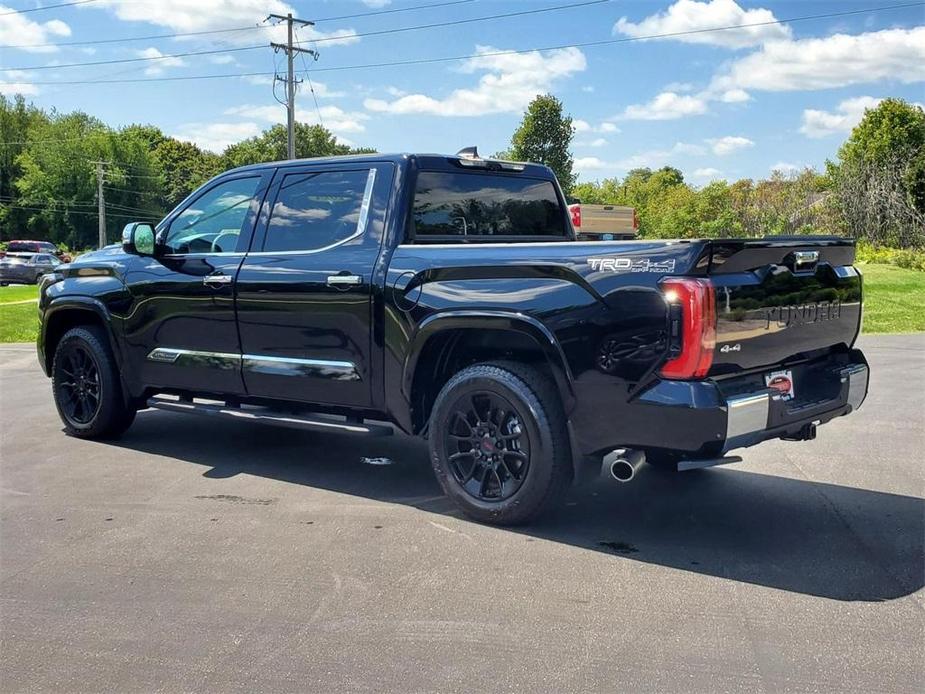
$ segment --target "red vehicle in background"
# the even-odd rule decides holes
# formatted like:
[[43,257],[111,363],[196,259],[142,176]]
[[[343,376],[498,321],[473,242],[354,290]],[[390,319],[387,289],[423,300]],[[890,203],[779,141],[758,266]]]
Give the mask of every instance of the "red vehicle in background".
[[45,241],[23,240],[11,240],[7,245],[5,252],[0,252],[0,258],[7,253],[45,253],[54,255],[64,263],[68,263],[72,261],[72,257],[68,254],[58,249],[53,243]]

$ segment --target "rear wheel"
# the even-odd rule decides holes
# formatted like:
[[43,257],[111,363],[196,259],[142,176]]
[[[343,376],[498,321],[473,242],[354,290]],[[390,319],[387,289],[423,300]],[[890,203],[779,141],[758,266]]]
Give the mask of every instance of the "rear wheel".
[[498,362],[472,366],[461,371],[444,386],[437,398],[431,416],[429,441],[432,464],[442,488],[466,515],[478,521],[504,525],[526,523],[551,508],[561,500],[572,479],[571,455],[564,415],[556,389],[547,377],[532,367],[512,362]]
[[126,404],[116,366],[108,340],[102,330],[95,326],[82,326],[70,330],[61,338],[56,349],[52,369],[52,385],[56,407],[68,433],[79,438],[110,438],[120,436],[133,422],[137,410]]

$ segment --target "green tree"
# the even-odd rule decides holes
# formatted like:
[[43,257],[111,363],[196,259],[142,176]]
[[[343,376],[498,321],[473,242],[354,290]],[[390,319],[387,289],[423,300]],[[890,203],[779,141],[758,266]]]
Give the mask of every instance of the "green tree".
[[903,246],[925,246],[925,111],[919,106],[894,98],[884,99],[876,108],[869,109],[839,150],[837,163],[829,163],[829,174],[834,184],[846,230],[856,235],[863,235],[872,242]]
[[[271,127],[259,135],[229,146],[221,156],[221,164],[223,169],[263,162],[285,160],[287,156],[287,131],[285,125],[279,124]],[[311,125],[297,122],[295,126],[295,150],[297,158],[305,158],[343,155],[355,153],[371,153],[376,150],[365,148],[353,148],[338,141],[335,135],[320,125]]]
[[41,110],[31,105],[26,105],[24,98],[20,94],[11,99],[0,94],[0,240],[7,240],[21,236],[31,212],[20,207],[15,183],[22,174],[22,168],[17,159],[27,148],[31,133],[42,124],[47,123],[48,118]]
[[573,159],[569,149],[574,133],[571,117],[564,115],[562,103],[554,96],[548,94],[536,96],[529,105],[520,125],[512,136],[510,153],[514,160],[543,163],[553,170],[565,194],[569,196],[577,177],[573,172]]

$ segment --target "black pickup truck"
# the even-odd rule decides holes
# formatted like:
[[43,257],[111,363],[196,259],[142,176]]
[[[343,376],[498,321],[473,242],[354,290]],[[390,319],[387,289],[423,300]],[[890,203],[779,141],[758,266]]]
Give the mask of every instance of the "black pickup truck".
[[678,471],[739,460],[726,453],[769,439],[807,440],[815,436],[816,425],[858,409],[867,394],[868,370],[863,354],[853,347],[861,326],[862,286],[850,240],[824,237],[576,243],[563,195],[552,172],[544,166],[482,159],[470,152],[457,155],[370,155],[270,163],[231,170],[205,184],[155,227],[137,222],[126,226],[121,245],[83,256],[46,277],[41,288],[39,355],[67,433],[80,437],[114,437],[127,430],[139,410],[154,408],[372,436],[398,431],[427,438],[434,470],[444,490],[466,514],[481,521],[510,524],[527,521],[559,500],[573,479],[591,466],[628,482],[643,462]]

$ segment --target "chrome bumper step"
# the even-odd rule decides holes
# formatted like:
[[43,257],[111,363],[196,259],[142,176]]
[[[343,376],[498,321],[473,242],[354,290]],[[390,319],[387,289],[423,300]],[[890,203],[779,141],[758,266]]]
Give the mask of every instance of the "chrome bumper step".
[[189,413],[235,420],[268,424],[290,428],[322,432],[347,433],[371,436],[391,436],[394,432],[393,427],[383,424],[371,424],[361,420],[355,421],[340,416],[315,414],[310,415],[286,413],[264,407],[245,405],[233,406],[213,400],[206,401],[172,398],[168,396],[154,396],[147,401],[147,407],[164,411]]

